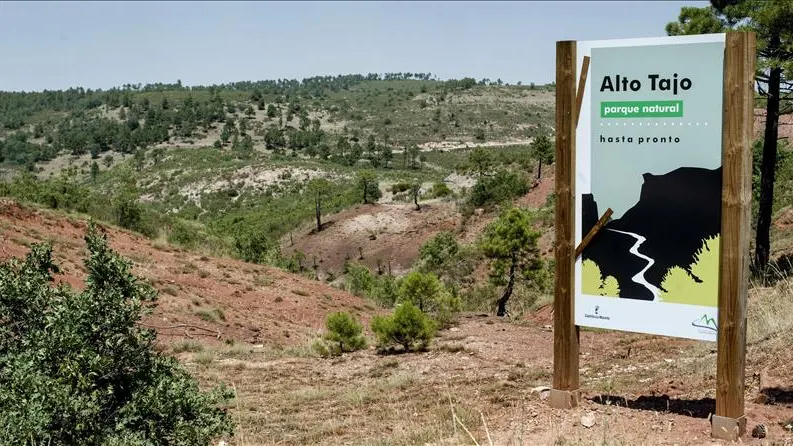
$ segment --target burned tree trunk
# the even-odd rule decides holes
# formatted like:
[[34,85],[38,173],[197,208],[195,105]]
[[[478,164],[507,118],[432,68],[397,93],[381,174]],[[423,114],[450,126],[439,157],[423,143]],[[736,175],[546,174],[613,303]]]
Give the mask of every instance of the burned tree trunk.
[[[770,70],[769,76],[765,126],[761,167],[760,188],[755,245],[755,266],[762,271],[768,264],[770,256],[770,230],[773,208],[773,200],[776,162],[777,158],[777,146],[781,76],[782,70],[779,66]],[[779,45],[779,38],[777,37],[770,42],[770,46]]]
[[320,232],[322,230],[321,219],[321,203],[320,194],[321,193],[317,192],[315,198],[315,211],[317,232]]
[[515,276],[517,264],[517,258],[513,253],[511,260],[508,283],[501,297],[497,303],[497,316],[501,317],[505,316],[506,312],[506,305],[512,293],[514,288]]

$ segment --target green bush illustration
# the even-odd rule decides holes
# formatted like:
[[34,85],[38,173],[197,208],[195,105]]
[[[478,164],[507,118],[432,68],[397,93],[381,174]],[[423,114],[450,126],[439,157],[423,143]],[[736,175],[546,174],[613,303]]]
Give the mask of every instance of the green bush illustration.
[[599,266],[593,260],[584,260],[582,264],[582,293],[590,295],[613,297],[619,297],[620,290],[619,285],[615,277],[611,276],[603,277]]
[[[661,285],[662,290],[659,299],[664,302],[678,303],[717,307],[718,291],[719,255],[720,239],[718,235],[703,240],[702,246],[695,255],[695,259],[690,268],[690,273],[680,266],[675,266],[669,269],[665,275]],[[695,277],[702,281],[697,282]]]

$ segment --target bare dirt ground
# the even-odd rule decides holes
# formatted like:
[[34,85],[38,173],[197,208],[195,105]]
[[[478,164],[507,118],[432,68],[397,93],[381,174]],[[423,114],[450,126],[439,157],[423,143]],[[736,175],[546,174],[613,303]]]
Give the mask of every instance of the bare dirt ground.
[[[176,355],[207,385],[222,381],[235,388],[237,397],[228,408],[239,427],[231,445],[287,444],[444,445],[477,444],[509,445],[562,444],[723,444],[710,438],[707,416],[714,410],[715,356],[713,344],[635,334],[582,329],[580,367],[583,401],[579,408],[567,411],[549,409],[545,398],[552,374],[552,313],[548,306],[517,322],[476,314],[462,315],[457,326],[441,331],[428,352],[381,356],[372,348],[335,359],[320,359],[305,347],[319,332],[328,311],[347,310],[359,315],[366,326],[375,309],[370,303],[315,281],[268,268],[228,259],[211,259],[108,227],[110,246],[134,261],[134,272],[153,282],[160,291],[158,307],[142,324],[156,327],[164,349],[194,342],[191,348]],[[745,436],[741,442],[756,444],[793,444],[793,435],[782,427],[793,415],[793,382],[789,366],[793,358],[793,324],[788,315],[793,302],[793,283],[783,282],[771,288],[754,288],[750,294],[746,393],[746,412],[750,428],[761,422],[769,428],[766,441]],[[55,279],[81,287],[86,223],[79,218],[0,201],[0,259],[25,255],[30,241],[51,240],[63,273]],[[356,210],[369,225],[381,206],[360,207]],[[357,233],[354,216],[339,224],[338,235]],[[200,316],[215,311],[213,321]],[[409,224],[419,224],[406,215]]]
[[[497,140],[483,142],[463,141],[451,141],[429,142],[418,145],[419,149],[424,150],[454,150],[469,149],[479,147],[499,147],[515,145],[528,145],[532,143],[533,139],[527,139]],[[397,153],[401,153],[401,151],[397,151]]]
[[[281,346],[303,346],[322,329],[327,313],[344,309],[368,320],[376,311],[371,303],[310,279],[264,266],[249,264],[232,259],[212,258],[189,252],[122,230],[107,228],[110,246],[133,262],[133,272],[150,281],[159,292],[159,302],[153,314],[146,318],[145,324],[157,329],[161,340],[195,339],[214,342],[229,339],[255,344],[264,343]],[[83,238],[88,227],[83,219],[24,207],[10,201],[0,200],[0,260],[24,256],[30,243],[49,241],[53,243],[55,260],[63,272],[56,277],[56,282],[65,282],[76,288],[82,288],[85,275],[82,263],[86,252]]]
[[[318,169],[309,169],[297,167],[272,167],[264,168],[260,166],[245,166],[220,177],[203,178],[181,187],[178,193],[199,206],[203,195],[229,189],[234,189],[241,193],[246,191],[261,192],[265,190],[270,186],[283,185],[295,181],[306,183],[312,179],[319,178],[324,178],[336,181],[345,177],[326,171]],[[150,196],[146,198],[153,200]]]
[[337,277],[341,275],[345,261],[357,261],[367,266],[373,271],[377,271],[379,266],[383,272],[387,272],[390,264],[391,272],[396,274],[409,268],[416,257],[421,244],[441,230],[453,230],[460,221],[453,202],[434,201],[422,204],[420,212],[411,204],[381,204],[359,205],[336,214],[325,216],[323,220],[323,230],[317,234],[315,225],[304,226],[292,234],[292,246],[287,236],[282,249],[288,253],[302,251],[311,263],[316,256],[320,277],[326,277],[329,271]]
[[[580,407],[570,411],[549,409],[544,388],[551,383],[553,350],[552,331],[543,321],[507,322],[491,316],[467,314],[457,327],[441,332],[429,352],[382,356],[371,349],[327,360],[303,356],[284,357],[250,350],[232,357],[219,351],[211,362],[196,363],[194,354],[182,354],[181,359],[207,383],[225,382],[233,384],[239,396],[233,407],[240,429],[231,444],[418,445],[490,444],[499,445],[574,444],[724,444],[710,438],[708,416],[715,408],[715,355],[710,344],[626,333],[583,331],[581,335],[581,387],[584,395]],[[761,394],[755,375],[763,374],[768,358],[750,346],[747,371],[746,412],[751,427],[762,422],[769,428],[766,443],[745,436],[742,443],[763,444],[793,442],[793,436],[777,423],[793,416],[793,401],[788,390],[772,405],[753,402]],[[581,423],[585,415],[595,423],[587,428]],[[461,422],[454,424],[452,410]],[[785,364],[779,357],[772,364]]]

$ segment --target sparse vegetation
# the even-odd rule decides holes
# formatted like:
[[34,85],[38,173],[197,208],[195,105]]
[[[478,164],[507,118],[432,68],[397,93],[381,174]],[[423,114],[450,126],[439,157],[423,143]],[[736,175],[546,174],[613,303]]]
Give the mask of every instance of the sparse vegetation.
[[408,301],[397,306],[392,315],[388,316],[375,316],[372,321],[371,327],[377,338],[379,349],[385,350],[395,346],[401,346],[404,351],[422,350],[428,347],[435,332],[435,325],[432,320],[417,307]]
[[[554,151],[547,130],[552,118],[552,86],[509,86],[487,79],[438,81],[417,72],[388,75],[360,75],[242,83],[186,89],[180,85],[127,86],[102,92],[0,93],[0,161],[9,179],[0,183],[0,195],[62,212],[83,214],[66,220],[77,226],[84,215],[152,237],[150,253],[176,259],[166,270],[178,280],[155,277],[153,281],[168,298],[165,310],[188,317],[151,322],[177,341],[156,348],[178,357],[206,388],[233,377],[239,398],[230,405],[219,397],[210,405],[216,415],[228,408],[237,422],[241,443],[339,444],[344,443],[405,444],[485,442],[490,432],[501,435],[495,442],[525,444],[551,432],[541,426],[553,424],[539,406],[546,403],[514,387],[545,386],[551,378],[549,362],[537,358],[550,356],[547,313],[523,314],[551,301],[552,262],[541,261],[553,243],[540,237],[554,224],[553,192],[539,208],[506,218],[516,201],[542,203],[526,192],[545,181]],[[608,354],[591,355],[582,371],[582,388],[639,393],[668,379],[685,376],[679,391],[691,393],[694,384],[713,389],[710,348],[675,344],[673,356],[668,344],[635,335],[607,338]],[[769,263],[775,274],[755,283],[749,305],[749,374],[790,349],[790,324],[783,317],[791,292],[786,278],[793,266],[782,256]],[[412,241],[416,225],[404,230],[387,218],[378,230],[335,213],[346,209],[357,218],[391,208],[421,220],[416,241],[444,228],[420,247],[417,259],[388,257],[389,238],[395,231]],[[788,213],[792,187],[789,146],[779,142],[773,210],[777,219]],[[437,330],[443,330],[429,355],[377,356],[367,351],[339,356],[367,345],[360,321],[376,314],[375,304],[392,314],[373,317],[371,325],[379,353],[428,350]],[[310,250],[349,225],[360,239],[332,259],[331,250]],[[583,271],[597,295],[618,295],[616,282],[585,261]],[[697,258],[689,271],[670,271],[669,281],[700,289],[691,273],[713,260]],[[782,225],[772,233],[775,250],[783,255],[791,247],[789,230]],[[64,403],[68,414],[88,406],[82,397],[69,401],[58,386],[53,400]],[[29,231],[6,238],[12,244],[28,246],[48,235]],[[759,198],[763,141],[755,144],[755,202]],[[577,443],[569,426],[560,426],[546,442]],[[216,279],[230,295],[198,294],[192,280],[208,287]],[[251,263],[271,265],[304,278],[258,266],[216,261],[215,256],[233,256]],[[508,418],[538,422],[525,436]],[[160,274],[149,257],[131,257],[152,274]],[[438,209],[465,215],[461,223],[438,217]],[[256,305],[282,317],[262,322]],[[679,428],[679,414],[653,406]],[[516,320],[490,318],[484,312],[507,312]],[[647,352],[624,363],[638,343]],[[325,334],[312,340],[327,313]],[[220,421],[197,417],[208,426],[202,436]],[[180,398],[159,405],[165,410],[175,409]],[[333,291],[328,286],[341,288],[368,301]],[[319,316],[295,305],[316,305]],[[198,318],[197,328],[176,321]],[[624,442],[639,444],[648,440],[632,437]],[[421,212],[408,211],[411,201]],[[456,316],[460,308],[474,313]]]
[[353,318],[353,316],[345,312],[337,312],[328,315],[326,322],[326,333],[322,336],[325,342],[324,346],[316,346],[314,347],[321,356],[336,356],[346,352],[356,351],[366,347],[367,343],[366,339],[362,333],[362,327],[360,323]]
[[194,310],[194,314],[203,320],[208,322],[212,322],[216,323],[225,320],[225,316],[223,311],[217,308],[214,307],[210,308],[199,308]]
[[176,343],[172,345],[172,351],[176,354],[184,352],[194,353],[198,353],[204,350],[204,346],[200,342],[193,340],[185,340]]
[[[528,88],[486,82],[436,81],[422,74],[315,77],[301,81],[244,82],[210,87],[193,86],[189,89],[175,84],[130,85],[101,92],[73,90],[63,93],[63,103],[54,104],[52,97],[39,93],[2,93],[8,107],[0,111],[0,151],[11,166],[28,166],[10,182],[0,183],[0,194],[77,212],[154,237],[164,236],[171,244],[213,255],[234,255],[251,262],[271,264],[293,270],[293,259],[281,257],[276,247],[286,228],[296,228],[313,217],[318,233],[324,228],[322,217],[360,203],[376,202],[381,194],[377,182],[396,180],[394,192],[407,192],[418,209],[422,199],[452,196],[454,191],[441,180],[452,171],[447,161],[456,155],[419,150],[419,144],[437,140],[438,135],[463,141],[472,139],[473,127],[463,124],[487,120],[489,140],[523,136],[514,125],[521,114],[539,122],[535,110],[549,118],[548,107],[533,104]],[[448,103],[449,98],[475,93],[506,100],[497,107]],[[57,107],[63,111],[44,122],[35,121],[36,107]],[[91,155],[83,169],[55,167]],[[51,164],[57,174],[46,180],[39,169]],[[262,181],[260,172],[275,169],[278,179]],[[414,100],[419,94],[431,97],[424,109]],[[432,122],[433,129],[423,130],[417,123]],[[403,161],[394,163],[395,150],[402,153]],[[415,186],[428,183],[434,184],[428,191]]]
[[529,186],[525,176],[518,172],[504,170],[500,170],[493,177],[487,176],[480,177],[472,189],[470,199],[470,206],[477,207],[491,206],[503,204],[514,198],[524,194],[529,191]]

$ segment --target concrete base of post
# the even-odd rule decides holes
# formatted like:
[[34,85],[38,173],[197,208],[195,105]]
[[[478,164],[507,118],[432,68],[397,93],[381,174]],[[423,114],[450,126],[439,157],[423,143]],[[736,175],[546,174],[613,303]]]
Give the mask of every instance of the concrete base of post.
[[736,441],[746,433],[746,419],[744,415],[738,418],[725,417],[713,415],[711,419],[711,433],[714,438],[731,441]]
[[580,399],[580,391],[579,389],[568,391],[564,390],[550,389],[549,403],[552,408],[565,409],[571,409],[578,406]]

